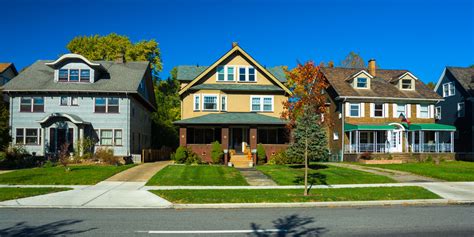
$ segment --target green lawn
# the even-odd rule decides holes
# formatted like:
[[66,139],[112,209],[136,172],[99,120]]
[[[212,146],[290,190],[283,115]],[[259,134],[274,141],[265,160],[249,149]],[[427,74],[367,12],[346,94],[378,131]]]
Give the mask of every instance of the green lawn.
[[127,169],[135,165],[110,166],[88,165],[82,165],[80,166],[69,166],[71,171],[66,171],[63,167],[59,166],[55,167],[40,168],[24,169],[2,174],[0,174],[0,184],[26,184],[37,185],[41,184],[62,185],[89,185],[98,183],[117,173]]
[[365,188],[348,188],[326,189],[314,189],[310,190],[309,196],[303,196],[303,189],[266,189],[250,190],[246,189],[232,190],[149,190],[153,193],[174,203],[264,203],[287,202],[311,202],[334,201],[357,201],[380,200],[397,200],[420,199],[437,199],[441,197],[423,188],[422,187],[387,187]]
[[411,163],[399,164],[375,165],[365,165],[367,166],[383,168],[404,171],[425,176],[436,178],[448,181],[474,181],[474,162],[456,161],[446,161],[439,164],[440,165],[436,165],[432,162]]
[[[395,183],[395,181],[387,177],[350,169],[314,163],[309,166],[310,167],[308,175],[310,184],[325,184],[329,185],[338,184],[356,184],[379,183]],[[293,185],[304,184],[304,165],[265,165],[256,167],[258,169],[271,178],[279,185]]]
[[71,190],[72,189],[66,188],[24,188],[9,187],[5,188],[0,188],[0,201],[2,201],[16,199],[33,196],[41,195],[56,192]]
[[238,170],[232,167],[222,166],[196,165],[170,165],[155,174],[148,182],[147,185],[172,186],[177,186],[181,185],[186,186],[223,186],[227,185],[232,186],[244,186],[248,184]]

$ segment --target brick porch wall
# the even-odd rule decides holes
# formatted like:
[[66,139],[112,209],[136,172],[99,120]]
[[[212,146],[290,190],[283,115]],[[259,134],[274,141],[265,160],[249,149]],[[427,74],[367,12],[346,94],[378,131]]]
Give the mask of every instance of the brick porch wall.
[[187,147],[191,149],[194,152],[201,158],[203,162],[212,162],[211,153],[211,149],[212,145],[210,144],[187,144]]
[[266,157],[267,157],[267,161],[269,160],[271,156],[279,152],[280,151],[287,149],[289,145],[287,144],[262,144],[265,149]]

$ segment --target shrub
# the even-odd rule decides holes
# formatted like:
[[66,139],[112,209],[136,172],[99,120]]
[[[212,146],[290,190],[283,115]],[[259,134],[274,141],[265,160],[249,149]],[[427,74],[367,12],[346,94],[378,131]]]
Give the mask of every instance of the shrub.
[[197,154],[192,151],[193,150],[188,149],[187,154],[186,162],[185,163],[189,165],[190,164],[198,164],[202,163],[201,159]]
[[111,149],[99,147],[96,151],[95,154],[95,158],[107,164],[112,165],[120,165],[120,161],[118,157],[114,156],[113,150]]
[[185,163],[188,155],[188,149],[185,147],[181,146],[177,148],[176,152],[175,152],[173,157],[175,162],[179,164]]
[[68,171],[69,170],[67,167],[70,161],[69,146],[71,144],[67,143],[65,143],[60,146],[60,150],[58,156],[60,164]]
[[270,157],[268,164],[277,165],[289,164],[292,163],[291,160],[288,156],[286,152],[286,150],[281,150],[283,151],[280,151]]
[[224,153],[220,143],[217,141],[216,141],[212,143],[211,152],[211,157],[212,161],[214,164],[218,164],[222,163],[223,157],[224,157]]
[[372,154],[369,152],[365,152],[361,154],[359,158],[365,160],[371,160],[372,158]]
[[264,146],[262,144],[258,144],[257,149],[257,162],[260,166],[261,165],[266,163],[266,152]]

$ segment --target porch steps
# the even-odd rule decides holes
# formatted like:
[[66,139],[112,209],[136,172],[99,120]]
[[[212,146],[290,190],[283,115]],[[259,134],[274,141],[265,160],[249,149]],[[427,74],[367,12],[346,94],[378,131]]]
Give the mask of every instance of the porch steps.
[[250,160],[247,155],[232,155],[230,161],[232,163],[234,167],[239,168],[246,168],[250,167],[250,163],[252,162],[251,158]]

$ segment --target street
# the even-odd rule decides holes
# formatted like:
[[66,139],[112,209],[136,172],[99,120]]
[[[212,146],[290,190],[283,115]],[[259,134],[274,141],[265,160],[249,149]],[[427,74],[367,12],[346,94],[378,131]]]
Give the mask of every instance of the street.
[[0,236],[60,236],[67,235],[88,236],[242,236],[248,235],[253,236],[402,236],[474,236],[474,206],[453,205],[453,206],[407,207],[333,208],[282,208],[258,209],[119,209],[0,209]]

